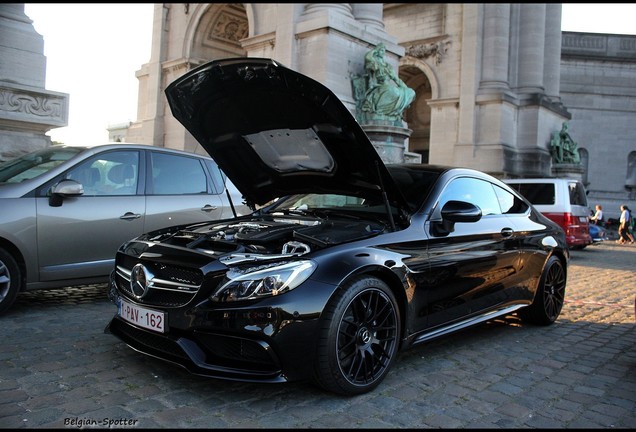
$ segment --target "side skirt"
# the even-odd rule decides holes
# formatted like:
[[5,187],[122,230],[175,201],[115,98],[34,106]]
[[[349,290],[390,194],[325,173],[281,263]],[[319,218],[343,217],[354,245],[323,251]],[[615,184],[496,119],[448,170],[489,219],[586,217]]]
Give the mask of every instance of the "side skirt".
[[499,316],[506,315],[526,306],[524,303],[511,306],[496,310],[461,321],[421,334],[415,338],[412,344],[415,345],[466,328],[495,318]]

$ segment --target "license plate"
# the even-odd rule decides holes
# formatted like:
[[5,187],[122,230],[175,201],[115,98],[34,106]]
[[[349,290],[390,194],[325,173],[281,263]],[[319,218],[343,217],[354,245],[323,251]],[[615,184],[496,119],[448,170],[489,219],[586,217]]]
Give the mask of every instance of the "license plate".
[[579,217],[579,221],[583,223],[587,221],[589,219],[586,217]]
[[154,331],[162,333],[165,331],[165,317],[164,313],[144,308],[130,303],[120,298],[119,300],[118,315],[124,320],[141,327]]

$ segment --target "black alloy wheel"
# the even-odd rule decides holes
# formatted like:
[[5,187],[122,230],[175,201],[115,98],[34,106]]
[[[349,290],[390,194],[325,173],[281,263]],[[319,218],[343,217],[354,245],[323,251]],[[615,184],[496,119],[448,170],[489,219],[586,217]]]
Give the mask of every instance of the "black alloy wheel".
[[398,348],[400,329],[399,311],[393,294],[385,283],[378,279],[369,276],[352,281],[347,288],[341,290],[327,307],[324,315],[329,318],[323,321],[316,365],[314,369],[314,379],[322,387],[333,392],[348,395],[353,395],[367,392],[379,385],[388,372],[395,358]]
[[541,325],[549,325],[556,321],[561,312],[564,303],[566,282],[566,274],[562,263],[556,256],[551,256],[548,260],[541,278],[533,303],[520,311],[520,316],[525,320],[531,323]]

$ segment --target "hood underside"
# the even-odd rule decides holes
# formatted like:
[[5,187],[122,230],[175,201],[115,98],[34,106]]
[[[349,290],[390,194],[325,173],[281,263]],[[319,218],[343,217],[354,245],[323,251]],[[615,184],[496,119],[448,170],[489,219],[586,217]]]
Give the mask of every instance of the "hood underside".
[[275,198],[298,193],[326,193],[379,198],[384,188],[390,203],[405,209],[405,203],[372,143],[350,112],[332,92],[320,83],[268,59],[252,58],[214,60],[189,72],[169,85],[165,92],[174,117],[191,133],[232,181],[248,202],[263,205]]

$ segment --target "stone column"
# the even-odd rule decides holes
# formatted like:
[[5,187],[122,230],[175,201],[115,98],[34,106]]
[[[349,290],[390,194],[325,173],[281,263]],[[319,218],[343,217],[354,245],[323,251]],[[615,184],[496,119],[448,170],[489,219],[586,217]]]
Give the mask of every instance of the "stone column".
[[371,28],[382,30],[384,30],[383,13],[383,3],[353,3],[352,6],[353,15],[356,20]]
[[69,95],[45,90],[46,58],[43,53],[44,42],[43,36],[37,33],[32,25],[33,21],[24,13],[24,4],[6,4],[0,4],[0,161],[11,159],[33,150],[46,147],[51,144],[51,138],[44,133],[54,128],[68,125]]
[[315,4],[306,4],[295,26],[296,51],[294,61],[290,62],[297,71],[313,78],[325,85],[336,94],[351,111],[355,111],[355,101],[352,93],[350,77],[362,73],[364,66],[364,56],[368,50],[381,41],[385,44],[390,63],[397,65],[399,59],[404,53],[404,48],[397,44],[395,39],[386,34],[383,28],[382,17],[382,4],[354,4],[317,3]]
[[525,3],[520,5],[519,52],[519,78],[518,87],[520,93],[544,93],[544,65],[545,43],[546,19],[546,4]]
[[305,7],[305,11],[303,12],[303,16],[309,16],[314,15],[334,13],[338,13],[353,19],[352,8],[351,4],[320,3],[308,3]]
[[510,4],[500,4],[496,3],[484,5],[484,31],[483,48],[481,66],[481,77],[480,88],[509,89],[508,71],[509,59],[510,27]]
[[561,51],[561,40],[562,36],[561,27],[561,19],[562,5],[558,3],[548,3],[546,12],[545,51],[544,55],[545,59],[544,68],[544,83],[546,95],[553,99],[560,99],[560,73]]

